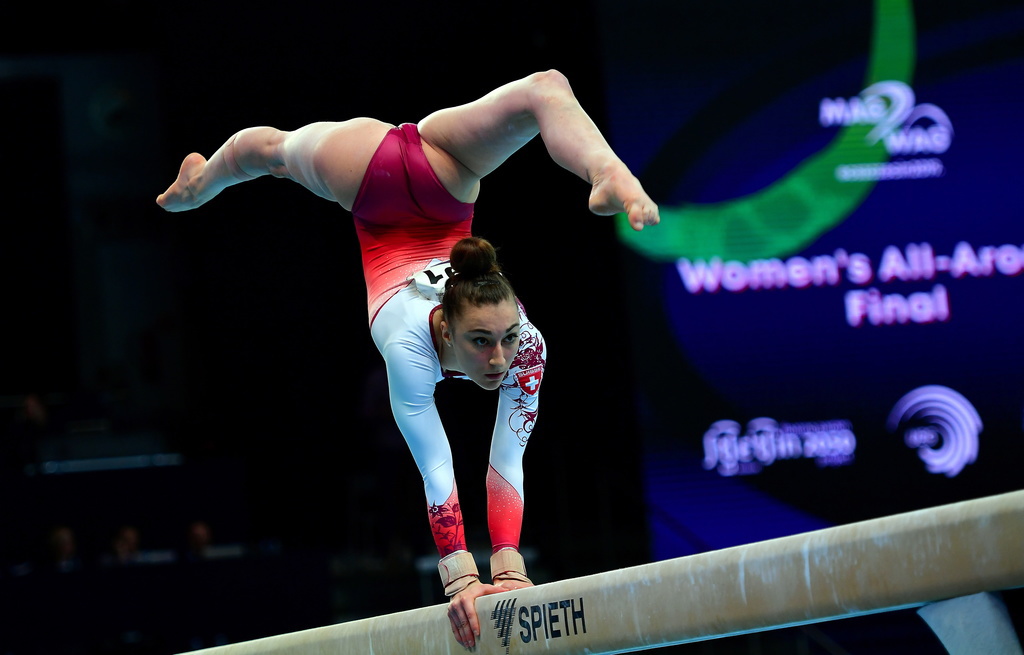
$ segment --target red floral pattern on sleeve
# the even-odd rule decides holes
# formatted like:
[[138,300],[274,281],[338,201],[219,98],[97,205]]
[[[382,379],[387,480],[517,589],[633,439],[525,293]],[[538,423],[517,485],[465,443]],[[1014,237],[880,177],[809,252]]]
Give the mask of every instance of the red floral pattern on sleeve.
[[440,556],[443,557],[459,550],[467,550],[461,509],[458,499],[457,486],[453,485],[453,491],[447,500],[442,504],[433,504],[428,507],[428,516],[434,540]]

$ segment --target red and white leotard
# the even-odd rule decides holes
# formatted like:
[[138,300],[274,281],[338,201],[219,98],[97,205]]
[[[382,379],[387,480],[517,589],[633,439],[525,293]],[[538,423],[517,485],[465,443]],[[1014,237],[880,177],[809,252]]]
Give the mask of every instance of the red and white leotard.
[[412,124],[404,124],[389,131],[378,147],[368,166],[352,208],[356,228],[361,248],[370,320],[387,300],[408,283],[411,276],[424,268],[435,258],[446,259],[457,240],[470,236],[474,204],[457,201],[444,187],[431,167],[423,150],[417,127]]
[[[450,447],[434,401],[434,387],[443,378],[461,376],[441,370],[430,317],[441,309],[436,297],[426,295],[408,281],[413,274],[447,258],[454,243],[470,234],[473,204],[458,202],[442,185],[424,155],[416,125],[404,124],[389,131],[373,156],[352,209],[362,250],[372,337],[386,364],[392,412],[424,480],[431,527],[440,556],[466,549]],[[543,337],[528,319],[520,303],[520,347],[499,390],[497,415],[493,430],[487,475],[488,523],[493,548],[518,547],[523,513],[523,453],[535,422],[546,354]]]

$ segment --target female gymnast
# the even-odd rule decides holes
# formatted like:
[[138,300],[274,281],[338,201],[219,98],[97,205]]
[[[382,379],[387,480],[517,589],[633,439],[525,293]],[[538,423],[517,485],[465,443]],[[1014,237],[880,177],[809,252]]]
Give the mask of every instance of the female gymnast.
[[[658,208],[581,107],[564,75],[551,69],[508,83],[472,102],[435,111],[417,124],[393,125],[369,118],[313,123],[292,131],[253,126],[232,135],[208,160],[196,152],[185,157],[175,181],[156,200],[161,208],[175,213],[200,207],[228,187],[264,175],[290,179],[352,213],[362,253],[371,335],[386,364],[392,411],[424,480],[429,520],[440,558],[439,571],[450,602],[448,614],[458,643],[472,649],[481,631],[474,607],[476,597],[531,585],[518,549],[523,509],[523,452],[534,424],[546,357],[544,339],[527,317],[497,261],[491,243],[471,236],[471,222],[481,180],[539,133],[552,160],[591,184],[588,209],[599,216],[625,212],[634,230],[659,223]],[[485,389],[500,391],[486,479],[488,528],[492,544],[491,584],[483,583],[466,545],[449,443],[433,401],[434,385],[446,377],[466,377]]]

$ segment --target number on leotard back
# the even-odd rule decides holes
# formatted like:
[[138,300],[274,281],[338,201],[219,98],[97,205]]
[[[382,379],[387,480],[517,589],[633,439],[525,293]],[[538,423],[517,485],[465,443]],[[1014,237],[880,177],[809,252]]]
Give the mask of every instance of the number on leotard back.
[[453,272],[449,262],[441,262],[416,273],[412,277],[413,282],[415,283],[418,291],[426,298],[440,302],[444,292],[447,279],[451,276]]

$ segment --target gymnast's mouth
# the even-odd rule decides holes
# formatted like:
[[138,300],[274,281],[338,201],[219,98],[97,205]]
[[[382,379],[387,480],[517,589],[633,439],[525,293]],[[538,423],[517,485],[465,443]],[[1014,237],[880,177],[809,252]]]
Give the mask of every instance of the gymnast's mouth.
[[496,373],[488,373],[484,375],[490,380],[499,380],[503,379],[506,375],[508,371],[503,371]]

